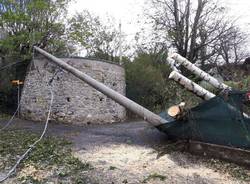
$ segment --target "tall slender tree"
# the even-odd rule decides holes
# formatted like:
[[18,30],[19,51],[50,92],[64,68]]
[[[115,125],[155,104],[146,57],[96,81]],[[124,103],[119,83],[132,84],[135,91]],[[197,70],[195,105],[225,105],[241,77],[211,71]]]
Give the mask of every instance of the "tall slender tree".
[[[207,61],[218,59],[217,54],[222,51],[222,47],[218,46],[226,40],[224,39],[232,38],[232,33],[235,29],[234,20],[230,20],[227,16],[226,9],[214,1],[202,0],[190,1],[192,0],[152,0],[152,1],[149,13],[147,13],[148,17],[152,20],[155,31],[160,33],[163,38],[166,38],[164,42],[169,42],[176,49],[178,53],[190,60],[192,62],[200,61],[203,67]],[[240,45],[233,44],[238,48]],[[236,53],[239,49],[235,49]]]

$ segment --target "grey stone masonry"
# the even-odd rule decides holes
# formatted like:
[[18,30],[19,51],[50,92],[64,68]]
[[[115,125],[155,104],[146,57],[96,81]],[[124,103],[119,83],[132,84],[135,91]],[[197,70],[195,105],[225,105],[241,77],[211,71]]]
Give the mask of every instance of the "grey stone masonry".
[[[27,73],[21,97],[21,106],[20,111],[22,118],[37,121],[44,121],[46,118],[49,106],[50,99],[51,97],[48,82],[55,76],[52,84],[53,88],[54,99],[52,107],[51,120],[73,124],[106,123],[119,122],[125,120],[126,116],[126,109],[109,98],[88,85],[68,72],[61,69],[43,58],[36,58]],[[125,72],[123,67],[111,63],[100,61],[81,58],[63,58],[62,60],[100,82],[120,93],[125,95]]]

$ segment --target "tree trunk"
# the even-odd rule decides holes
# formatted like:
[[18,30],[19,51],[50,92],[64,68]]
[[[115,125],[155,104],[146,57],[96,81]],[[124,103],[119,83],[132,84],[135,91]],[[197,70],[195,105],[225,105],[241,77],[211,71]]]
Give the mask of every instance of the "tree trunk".
[[220,82],[216,79],[196,66],[189,61],[185,58],[176,53],[172,55],[171,58],[175,60],[177,63],[182,65],[190,71],[201,78],[202,79],[206,81],[212,85],[216,88],[223,90],[226,89],[230,89],[230,87],[225,84]]
[[191,32],[192,30],[191,39],[190,50],[187,58],[192,61],[193,61],[193,60],[195,56],[195,51],[197,38],[197,34],[199,26],[200,18],[201,14],[202,14],[205,3],[204,0],[198,0],[198,5],[195,16],[193,26]]
[[208,100],[214,97],[215,97],[215,95],[207,90],[203,88],[189,79],[179,73],[175,71],[174,71],[170,73],[169,78],[174,80],[183,86],[187,89],[194,93],[196,95],[202,98],[203,99]]

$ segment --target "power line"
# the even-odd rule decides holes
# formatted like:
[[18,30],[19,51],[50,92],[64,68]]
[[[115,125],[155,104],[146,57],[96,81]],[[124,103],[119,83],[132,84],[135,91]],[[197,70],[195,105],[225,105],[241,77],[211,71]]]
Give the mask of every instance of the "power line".
[[[10,119],[0,130],[0,133],[3,129],[4,130],[12,123],[15,116],[16,116],[17,112],[19,112],[20,105],[20,101],[18,99],[18,105],[16,110]],[[20,61],[19,62],[13,63],[4,67],[0,68],[0,71],[6,69],[6,68],[18,63],[22,63]],[[28,70],[28,74],[31,70],[31,64]]]
[[19,63],[22,63],[22,61],[17,61],[19,62],[12,63],[8,65],[4,66],[0,68],[0,71],[4,70],[10,67]]
[[10,177],[16,170],[17,167],[23,159],[27,158],[26,157],[40,141],[41,141],[45,134],[48,126],[48,124],[50,117],[52,107],[53,99],[54,98],[52,89],[50,87],[51,98],[50,103],[49,110],[45,124],[43,131],[41,135],[38,140],[36,140],[33,144],[32,143],[23,155],[18,159],[16,163],[9,171],[5,177],[1,178],[0,179],[0,183],[4,181]]
[[[47,84],[49,88],[51,96],[50,100],[49,109],[46,120],[43,131],[40,137],[32,144],[29,147],[23,155],[18,159],[16,163],[8,172],[5,177],[0,178],[0,183],[5,181],[7,179],[15,172],[17,167],[20,163],[21,161],[25,159],[28,154],[34,149],[37,144],[41,141],[45,134],[47,130],[49,121],[50,120],[50,116],[52,108],[52,106],[54,98],[53,89],[53,85],[52,83],[55,77],[58,73],[58,72],[59,71],[55,72],[51,79],[49,80]],[[17,112],[19,108],[19,105],[16,111],[9,122],[3,127],[0,131],[10,125]],[[39,71],[38,74],[40,73]],[[34,63],[34,60],[33,61]]]
[[19,110],[20,102],[16,110],[13,115],[10,119],[6,124],[6,125],[3,126],[0,130],[0,132],[6,129],[12,122],[14,118]]

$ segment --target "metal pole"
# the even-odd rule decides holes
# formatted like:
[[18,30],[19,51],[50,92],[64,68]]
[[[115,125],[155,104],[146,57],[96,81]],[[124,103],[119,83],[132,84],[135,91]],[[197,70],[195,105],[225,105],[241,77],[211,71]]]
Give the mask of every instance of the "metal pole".
[[150,122],[152,125],[157,126],[167,123],[167,120],[166,120],[162,118],[158,115],[148,110],[140,105],[136,103],[110,88],[106,86],[102,83],[97,81],[84,73],[71,66],[65,62],[60,59],[59,59],[43,50],[35,46],[34,45],[34,49],[51,61],[65,70],[71,73],[78,78],[82,80],[97,90],[101,92],[115,101],[121,105],[125,107],[141,117],[146,121]]
[[119,64],[122,65],[122,35],[121,26],[121,22],[120,20],[119,27]]
[[17,85],[18,93],[18,118],[20,118],[20,105],[19,107],[20,103],[19,105],[20,101],[20,89],[19,85],[20,86],[18,81]]

